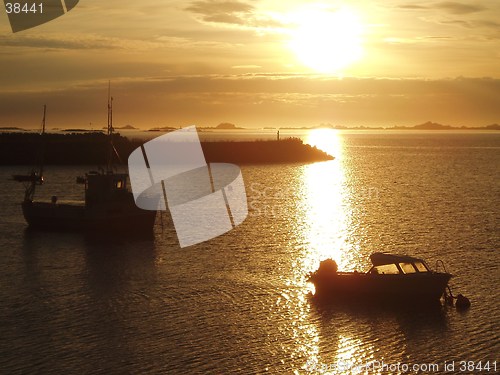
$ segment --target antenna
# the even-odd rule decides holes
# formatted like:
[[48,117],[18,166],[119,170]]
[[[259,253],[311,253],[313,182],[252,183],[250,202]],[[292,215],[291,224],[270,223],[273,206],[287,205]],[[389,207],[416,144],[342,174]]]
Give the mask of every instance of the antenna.
[[111,96],[111,90],[110,81],[108,81],[108,113],[107,130],[107,134],[110,135],[111,135],[112,129],[112,102],[113,98]]
[[113,153],[114,147],[112,142],[113,124],[113,98],[111,95],[111,88],[110,81],[108,81],[108,122],[107,126],[108,146],[108,151],[107,160],[106,173],[112,173],[112,163]]
[[29,182],[29,185],[26,187],[24,199],[25,202],[32,202],[36,189],[36,185],[43,185],[44,150],[45,152],[45,131],[46,109],[47,105],[44,105],[44,109],[42,123],[42,130],[40,134],[40,147],[38,157],[38,170],[34,167],[29,175],[13,175],[13,180],[20,182]]
[[45,133],[46,117],[46,107],[48,106],[44,105],[44,109],[42,123],[42,129],[41,134],[44,134]]
[[44,105],[42,124],[41,139],[41,147],[39,159],[39,179],[40,179],[39,183],[41,184],[43,181],[44,158],[45,150],[45,138],[46,118],[46,111],[47,105]]

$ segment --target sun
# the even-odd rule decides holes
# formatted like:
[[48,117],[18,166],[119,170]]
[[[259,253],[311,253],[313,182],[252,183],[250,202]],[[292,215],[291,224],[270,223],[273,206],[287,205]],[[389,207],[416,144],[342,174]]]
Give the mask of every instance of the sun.
[[320,73],[338,73],[360,59],[363,55],[362,40],[363,28],[359,18],[353,11],[346,8],[330,9],[324,6],[311,6],[295,12],[290,16],[294,27],[291,33],[290,47],[302,64]]

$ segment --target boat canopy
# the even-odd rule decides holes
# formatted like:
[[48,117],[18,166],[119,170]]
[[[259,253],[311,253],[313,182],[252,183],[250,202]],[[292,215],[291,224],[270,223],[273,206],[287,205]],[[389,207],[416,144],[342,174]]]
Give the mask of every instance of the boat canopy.
[[420,262],[424,263],[422,259],[412,257],[404,255],[396,255],[384,253],[373,253],[370,257],[371,261],[374,266],[379,266],[391,264],[406,263],[413,263]]

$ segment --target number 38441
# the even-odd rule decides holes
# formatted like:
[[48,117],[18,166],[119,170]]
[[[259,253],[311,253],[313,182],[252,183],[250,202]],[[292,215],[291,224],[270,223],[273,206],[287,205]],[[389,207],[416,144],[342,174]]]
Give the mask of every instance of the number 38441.
[[17,14],[26,13],[24,14],[33,13],[43,13],[43,3],[22,3],[16,2],[14,3],[5,3],[6,13],[9,14]]
[[477,371],[478,372],[482,372],[482,373],[491,371],[496,373],[497,371],[497,361],[487,361],[483,362],[481,361],[477,362],[471,361],[460,361],[459,366],[459,371],[462,372],[467,372],[472,373]]

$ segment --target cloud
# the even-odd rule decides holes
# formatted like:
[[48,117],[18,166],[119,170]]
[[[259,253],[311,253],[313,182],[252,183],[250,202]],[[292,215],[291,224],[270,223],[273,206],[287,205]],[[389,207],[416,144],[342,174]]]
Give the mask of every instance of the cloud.
[[[224,120],[247,126],[280,126],[293,125],[308,126],[326,122],[349,125],[388,125],[415,124],[429,120],[456,125],[484,125],[500,121],[500,79],[487,78],[425,79],[353,78],[341,79],[310,75],[235,74],[231,75],[189,76],[170,76],[159,79],[123,80],[112,83],[117,126],[129,123],[146,128],[162,125],[215,125]],[[106,99],[106,84],[102,81],[55,91],[0,93],[0,123],[15,126],[38,124],[39,111],[42,104],[48,104],[51,111],[51,126],[84,127],[91,121],[96,126],[104,125],[105,117],[102,104]]]
[[252,5],[238,1],[228,1],[208,0],[203,1],[195,1],[190,4],[186,9],[193,12],[202,14],[207,15],[212,15],[228,13],[247,13],[253,11],[254,7]]
[[428,7],[423,5],[409,4],[403,4],[405,5],[400,5],[396,7],[398,8],[405,9],[416,10],[425,9],[429,9]]
[[233,69],[261,69],[262,67],[263,66],[255,65],[237,65],[230,67]]
[[192,2],[185,10],[200,15],[203,22],[222,24],[261,30],[263,29],[282,28],[283,24],[269,16],[262,13],[257,8],[250,4],[238,1],[201,0]]
[[434,20],[430,19],[431,22],[435,22],[439,24],[449,25],[453,25],[473,30],[480,31],[480,34],[476,32],[476,34],[470,34],[461,39],[478,40],[491,40],[500,39],[500,22],[490,20],[486,19],[473,20],[455,19],[440,19]]
[[247,20],[254,10],[253,6],[249,4],[237,1],[227,1],[206,0],[202,1],[198,1],[192,2],[189,6],[185,8],[188,11],[201,15],[203,21],[208,22],[224,23],[242,25],[247,23]]
[[188,38],[174,37],[164,36],[160,36],[154,40],[158,42],[164,47],[178,50],[195,48],[196,49],[204,48],[217,49],[228,49],[240,45],[239,43],[233,43],[217,41],[213,41],[195,40]]
[[455,19],[449,20],[451,19],[445,19],[447,20],[442,20],[436,21],[437,23],[444,24],[455,25],[467,28],[473,28],[473,26],[471,23],[471,22],[463,20]]
[[87,34],[78,36],[74,34],[70,36],[62,35],[38,34],[19,34],[14,36],[10,35],[0,35],[0,46],[7,47],[20,47],[40,49],[65,50],[107,50],[111,49],[136,50],[142,50],[160,47],[162,44],[149,41],[137,40],[131,40],[100,36]]
[[[494,97],[500,97],[500,79],[490,78],[468,78],[460,77],[452,79],[368,78],[356,78],[352,77],[340,78],[319,75],[256,73],[245,73],[247,74],[205,75],[167,76],[159,78],[143,79],[125,79],[116,85],[116,90],[124,90],[144,94],[151,90],[151,94],[159,92],[166,94],[204,93],[239,93],[246,94],[251,93],[327,95],[342,95],[357,96],[374,95],[378,96],[391,95],[404,95],[455,94],[458,87],[462,91],[472,87],[482,87],[484,92],[494,93]],[[95,84],[85,85],[85,89],[92,88],[99,89]],[[98,81],[98,85],[103,83]]]
[[488,20],[475,20],[477,21],[472,21],[472,24],[489,28],[494,29],[497,31],[500,31],[500,22]]
[[427,5],[417,4],[409,4],[399,5],[398,8],[412,10],[424,10],[441,9],[453,14],[467,14],[479,12],[488,9],[478,4],[466,4],[457,2],[449,1],[444,2],[440,2]]
[[438,3],[433,6],[434,8],[446,10],[454,14],[467,14],[479,12],[485,10],[486,8],[478,4],[467,4],[450,1],[445,1],[447,2],[442,2]]

